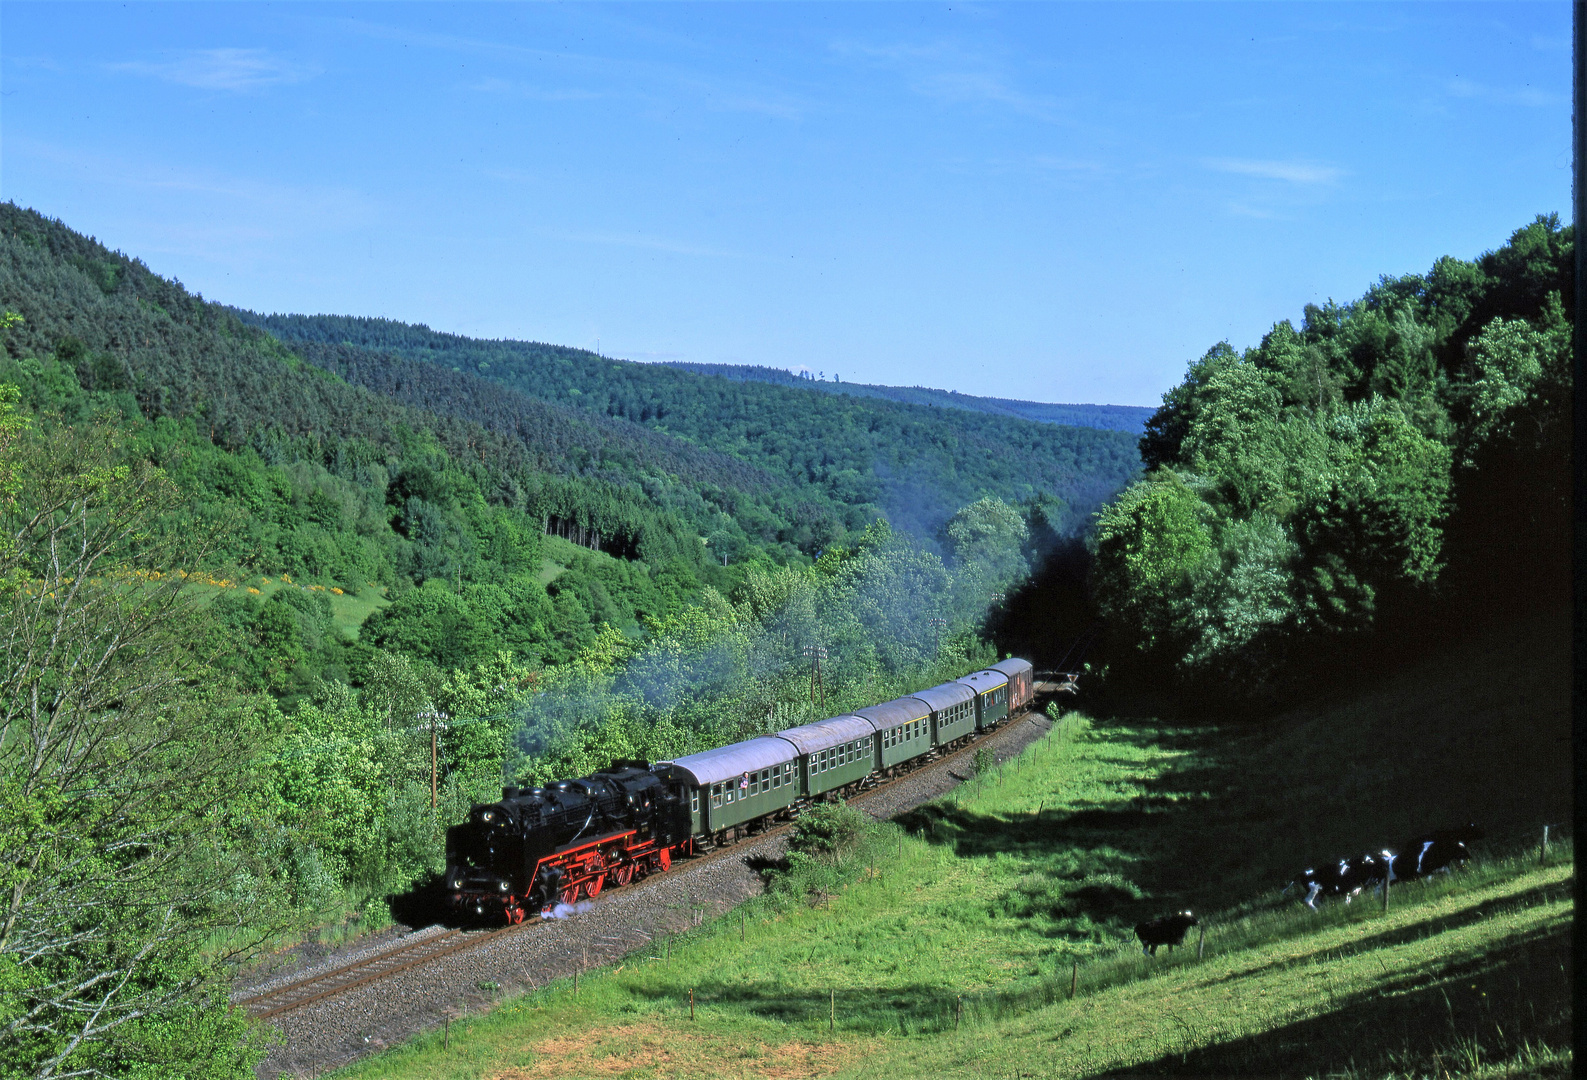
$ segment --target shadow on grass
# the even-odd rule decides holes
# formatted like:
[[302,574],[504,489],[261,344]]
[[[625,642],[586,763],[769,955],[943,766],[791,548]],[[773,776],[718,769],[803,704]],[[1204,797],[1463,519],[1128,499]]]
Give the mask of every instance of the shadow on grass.
[[[701,982],[694,987],[696,1006],[724,1008],[760,1019],[791,1025],[808,1024],[826,1027],[830,1018],[837,1031],[869,1035],[892,1033],[908,1035],[953,1030],[959,997],[940,987],[917,984],[899,986],[795,990],[779,988],[771,983],[736,984],[724,982]],[[630,989],[635,995],[670,1004],[687,995],[689,987]]]
[[[1489,700],[1452,708],[1471,673],[1454,665],[1389,681],[1368,704],[1323,702],[1266,722],[1199,726],[1097,720],[1080,736],[1089,762],[1121,764],[1117,799],[1087,802],[1065,797],[1060,775],[1053,796],[1068,805],[1031,812],[987,813],[944,801],[916,809],[896,820],[911,832],[962,857],[1013,856],[1037,872],[1077,881],[1093,874],[1122,874],[1148,899],[1107,913],[1135,919],[1182,908],[1219,909],[1260,896],[1259,907],[1279,906],[1278,890],[1303,869],[1386,847],[1398,847],[1408,835],[1475,819],[1488,827],[1495,851],[1512,849],[1568,797],[1568,786],[1551,782],[1552,734],[1569,713],[1562,708],[1540,715],[1537,727],[1495,723],[1499,707]],[[1480,782],[1454,783],[1489,759],[1493,775]],[[1109,744],[1145,751],[1144,760],[1109,751]],[[1535,790],[1532,800],[1516,803],[1515,788]]]
[[[1147,1075],[1216,1076],[1257,1075],[1313,1075],[1351,1071],[1367,1075],[1420,1073],[1424,1062],[1433,1075],[1467,1071],[1480,1062],[1504,1061],[1524,1052],[1540,1040],[1554,1047],[1568,1045],[1571,1030],[1570,927],[1565,925],[1509,942],[1483,955],[1465,958],[1416,983],[1402,981],[1332,1001],[1323,1014],[1251,1035],[1225,1039],[1207,1047],[1194,1045],[1217,1034],[1199,1029],[1197,1019],[1165,1008],[1164,1027],[1180,1031],[1186,1050],[1100,1075],[1115,1077]],[[1320,1001],[1328,991],[1319,986]]]

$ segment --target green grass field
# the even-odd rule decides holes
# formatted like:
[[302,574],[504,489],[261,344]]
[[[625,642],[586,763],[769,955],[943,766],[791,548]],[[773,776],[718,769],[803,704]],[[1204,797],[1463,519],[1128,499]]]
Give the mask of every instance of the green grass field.
[[248,578],[219,579],[227,582],[225,586],[195,579],[187,586],[199,597],[211,597],[220,595],[225,591],[239,591],[256,590],[259,594],[268,596],[284,588],[311,588],[327,597],[331,602],[334,627],[346,638],[355,639],[363,622],[374,610],[388,606],[391,602],[384,594],[383,587],[368,582],[358,592],[348,591],[338,593],[328,587],[306,586],[286,580],[283,576],[264,576],[256,575]]
[[[1572,861],[1562,843],[1540,864],[1533,829],[1568,820],[1569,758],[1554,740],[1568,729],[1567,642],[1552,625],[1487,643],[1255,728],[1188,728],[1158,722],[1069,719],[1019,760],[871,835],[807,895],[778,890],[744,905],[745,941],[737,912],[676,939],[668,963],[657,946],[572,985],[565,980],[453,1025],[447,1050],[437,1032],[337,1073],[344,1078],[717,1077],[1100,1076],[1151,1073],[1327,1076],[1568,1075]],[[1314,912],[1276,897],[1277,888],[1306,863],[1400,841],[1412,830],[1478,819],[1492,836],[1467,871],[1395,889],[1388,912],[1369,899]],[[1203,959],[1191,948],[1147,960],[1131,942],[1130,927],[1142,917],[1191,905],[1208,927]],[[1493,686],[1494,664],[1509,664],[1506,687]]]

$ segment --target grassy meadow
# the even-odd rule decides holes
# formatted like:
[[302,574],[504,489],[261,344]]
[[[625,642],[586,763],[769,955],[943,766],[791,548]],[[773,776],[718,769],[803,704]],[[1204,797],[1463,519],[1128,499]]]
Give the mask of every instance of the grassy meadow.
[[[1541,824],[1568,822],[1568,685],[1564,634],[1551,624],[1504,636],[1255,727],[1183,727],[1152,720],[1068,718],[1019,758],[894,823],[880,825],[840,859],[794,873],[766,894],[664,946],[660,941],[614,966],[513,999],[437,1032],[338,1072],[339,1078],[740,1077],[1084,1076],[1143,1073],[1398,1076],[1568,1075],[1573,862],[1566,842],[1539,859]],[[1275,894],[1306,864],[1400,841],[1414,831],[1473,819],[1490,830],[1467,871],[1395,888],[1388,911],[1372,896],[1314,913]],[[1189,906],[1204,920],[1206,945],[1144,958],[1129,931],[1141,917]]]

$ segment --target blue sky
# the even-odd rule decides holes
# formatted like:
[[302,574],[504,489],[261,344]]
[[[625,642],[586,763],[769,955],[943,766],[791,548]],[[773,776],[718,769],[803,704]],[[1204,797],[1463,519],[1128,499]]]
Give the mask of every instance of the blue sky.
[[1034,400],[1154,404],[1194,357],[1222,338],[1243,348],[1308,302],[1356,297],[1380,275],[1425,271],[1440,254],[1475,257],[1541,212],[1570,212],[1569,4],[609,5],[0,5],[0,196],[58,217],[214,299],[262,310],[382,315],[462,333],[597,347],[611,356],[802,367],[854,381],[924,385]]

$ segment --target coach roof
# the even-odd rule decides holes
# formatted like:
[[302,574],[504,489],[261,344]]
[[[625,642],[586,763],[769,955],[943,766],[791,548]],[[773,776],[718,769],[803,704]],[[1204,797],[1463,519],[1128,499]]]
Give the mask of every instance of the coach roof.
[[913,697],[925,703],[932,710],[939,713],[955,705],[973,701],[975,693],[970,687],[962,683],[954,682],[944,684],[917,692]]
[[989,670],[982,670],[956,680],[960,684],[969,686],[978,694],[984,694],[1007,684],[1008,676],[1001,671]]
[[790,741],[771,736],[761,736],[749,740],[679,758],[669,762],[659,762],[652,768],[659,769],[669,766],[687,773],[698,785],[707,785],[789,762],[796,757],[796,751]]
[[878,732],[928,717],[930,709],[925,702],[912,698],[902,698],[856,710],[855,714],[869,721]]
[[1017,658],[1012,658],[991,666],[990,670],[998,671],[1011,678],[1023,673],[1033,672],[1033,666],[1030,661]]
[[870,722],[854,715],[843,715],[777,732],[778,737],[791,743],[803,754],[815,753],[854,740],[870,736],[875,732]]

